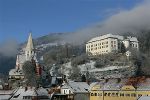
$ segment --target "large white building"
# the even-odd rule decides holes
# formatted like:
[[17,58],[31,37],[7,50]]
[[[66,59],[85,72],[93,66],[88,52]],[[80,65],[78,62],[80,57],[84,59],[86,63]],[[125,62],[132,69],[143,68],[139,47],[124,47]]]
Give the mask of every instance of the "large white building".
[[105,34],[107,35],[103,35],[98,37],[93,38],[86,43],[86,53],[90,55],[96,55],[105,54],[113,52],[121,52],[121,51],[122,43],[127,51],[130,48],[134,48],[138,50],[139,48],[139,46],[138,41],[136,37],[132,37],[130,36],[126,37],[118,35],[109,34]]

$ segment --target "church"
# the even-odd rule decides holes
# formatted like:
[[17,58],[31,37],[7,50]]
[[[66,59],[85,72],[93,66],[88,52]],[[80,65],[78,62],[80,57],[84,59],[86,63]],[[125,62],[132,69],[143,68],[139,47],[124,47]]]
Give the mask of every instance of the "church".
[[24,79],[24,74],[22,69],[23,65],[26,61],[34,61],[35,64],[34,64],[36,68],[36,73],[39,77],[42,73],[42,69],[40,65],[38,60],[37,59],[37,55],[36,51],[34,47],[32,36],[31,32],[30,34],[25,48],[22,49],[19,53],[16,58],[16,64],[15,68],[10,70],[9,73],[9,79]]

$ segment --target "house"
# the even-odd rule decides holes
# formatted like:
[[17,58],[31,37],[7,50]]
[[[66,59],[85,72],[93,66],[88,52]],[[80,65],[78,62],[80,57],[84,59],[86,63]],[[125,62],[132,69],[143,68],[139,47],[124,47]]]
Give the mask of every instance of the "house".
[[[91,84],[90,85],[90,100],[143,100],[139,98],[148,98],[149,95],[150,97],[150,85],[149,87],[150,82],[150,78],[140,77],[134,77],[136,78],[132,78],[116,79],[106,79],[102,80],[99,82],[95,82]],[[150,99],[145,99],[148,100]]]
[[89,100],[89,85],[85,82],[75,82],[71,81],[67,83],[63,83],[65,84],[61,87],[61,94],[67,95],[67,97],[68,99],[66,100]]

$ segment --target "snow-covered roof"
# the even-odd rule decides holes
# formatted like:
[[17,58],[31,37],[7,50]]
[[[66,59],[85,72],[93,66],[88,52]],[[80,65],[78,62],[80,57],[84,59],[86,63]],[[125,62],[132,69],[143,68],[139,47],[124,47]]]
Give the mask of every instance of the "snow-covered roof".
[[137,100],[150,100],[150,96],[142,96]]
[[62,85],[62,90],[64,87],[64,89],[68,88],[74,93],[88,93],[89,87],[89,85],[85,82],[74,82],[73,81],[66,83],[63,87]]
[[[107,82],[106,79],[103,79],[103,80],[99,82],[95,82],[90,84],[90,90],[94,89],[92,88],[99,90],[121,90],[123,86],[129,85],[127,84],[130,83],[130,79],[126,78],[120,79],[114,78],[112,79],[107,79]],[[146,78],[143,82],[141,81],[136,82],[136,90],[145,90],[143,91],[147,90],[150,90],[150,85],[149,87],[150,82],[150,78]],[[96,87],[99,86],[99,88]]]
[[90,72],[96,72],[105,71],[118,69],[127,68],[131,66],[107,66],[109,67],[101,68],[96,68],[89,71]]
[[132,42],[138,42],[137,38],[135,37],[128,36],[127,38]]
[[24,75],[22,71],[23,70],[18,70],[18,71],[15,69],[11,69],[9,72],[10,77],[11,76],[13,75],[17,76]]
[[13,96],[11,99],[12,100],[23,100],[23,97],[26,96],[37,96],[37,92],[36,94],[35,88],[31,87],[33,88],[29,87],[27,88],[29,89],[25,90],[25,87],[20,87],[17,91]]
[[[99,41],[103,39],[110,38],[115,38],[120,40],[124,40],[124,36],[116,35],[114,35],[110,33],[108,34],[97,37],[93,38],[86,43],[88,43],[96,41]],[[136,37],[128,36],[127,39],[128,39],[132,42],[138,42],[138,41]]]
[[48,96],[48,91],[42,87],[41,87],[36,90],[39,97],[40,96]]
[[121,40],[123,40],[123,36],[118,35],[114,35],[110,33],[108,34],[97,37],[93,38],[87,42],[89,43],[90,42],[97,41],[108,38],[115,38]]

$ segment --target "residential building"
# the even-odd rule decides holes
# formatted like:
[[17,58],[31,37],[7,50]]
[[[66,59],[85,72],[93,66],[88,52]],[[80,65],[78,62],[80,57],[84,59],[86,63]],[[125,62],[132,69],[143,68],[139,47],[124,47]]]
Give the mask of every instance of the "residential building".
[[107,35],[103,35],[98,37],[93,38],[86,43],[86,53],[89,55],[96,55],[105,54],[113,52],[121,52],[122,47],[122,43],[123,44],[126,50],[131,47],[132,47],[138,50],[139,49],[138,42],[137,38],[135,37],[127,36],[129,37],[119,36],[121,35],[105,34]]
[[141,97],[144,96],[146,98],[148,96],[150,96],[150,85],[149,87],[150,82],[150,78],[140,77],[136,78],[122,79],[106,79],[99,82],[92,83],[90,86],[90,100],[137,100]]
[[74,81],[66,83],[61,87],[61,94],[67,95],[67,100],[89,100],[89,85],[85,82],[72,82]]

